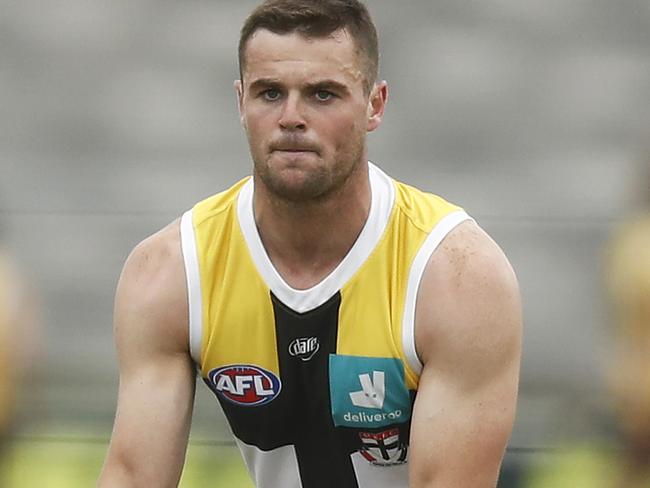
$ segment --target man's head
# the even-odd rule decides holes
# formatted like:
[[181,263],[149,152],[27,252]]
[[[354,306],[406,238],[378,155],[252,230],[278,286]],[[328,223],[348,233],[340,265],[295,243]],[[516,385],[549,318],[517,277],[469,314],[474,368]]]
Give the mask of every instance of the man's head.
[[[270,193],[281,199],[294,202],[305,202],[324,198],[358,182],[366,162],[366,134],[380,126],[387,97],[386,82],[376,83],[376,34],[365,8],[355,0],[269,0],[254,12],[244,26],[240,48],[242,68],[241,79],[236,82],[241,120],[249,141],[256,177]],[[364,46],[366,37],[371,40],[370,56]],[[370,32],[365,38],[361,31]]]
[[345,30],[354,41],[361,71],[364,75],[366,91],[368,94],[377,78],[379,61],[378,39],[376,29],[365,6],[357,0],[267,0],[253,11],[243,26],[239,43],[239,64],[241,80],[246,67],[246,49],[249,39],[261,28],[277,34],[297,33],[306,38],[313,39],[326,38],[338,31]]

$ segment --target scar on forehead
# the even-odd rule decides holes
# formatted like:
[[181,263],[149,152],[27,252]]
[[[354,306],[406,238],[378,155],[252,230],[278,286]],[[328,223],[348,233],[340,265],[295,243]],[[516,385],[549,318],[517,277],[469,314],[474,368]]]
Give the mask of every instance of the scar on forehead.
[[345,73],[351,76],[353,79],[358,80],[364,78],[364,74],[362,70],[357,66],[353,65],[342,65],[341,70]]

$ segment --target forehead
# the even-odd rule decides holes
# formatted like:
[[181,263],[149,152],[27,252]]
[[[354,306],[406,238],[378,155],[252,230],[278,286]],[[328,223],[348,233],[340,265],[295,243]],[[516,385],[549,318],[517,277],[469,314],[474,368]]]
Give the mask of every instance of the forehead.
[[254,33],[247,43],[245,53],[245,64],[243,76],[246,81],[262,77],[290,78],[295,77],[317,77],[322,76],[336,79],[347,84],[361,83],[363,78],[358,54],[355,42],[347,32],[343,30],[338,31],[330,36],[322,38],[307,38],[299,33],[277,34],[265,29],[260,29]]

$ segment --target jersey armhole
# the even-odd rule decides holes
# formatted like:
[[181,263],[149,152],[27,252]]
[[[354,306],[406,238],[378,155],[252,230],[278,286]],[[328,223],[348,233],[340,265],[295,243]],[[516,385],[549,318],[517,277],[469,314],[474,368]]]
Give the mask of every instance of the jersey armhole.
[[191,356],[197,365],[201,368],[202,317],[203,309],[200,276],[197,252],[195,233],[193,223],[193,211],[189,210],[182,215],[180,228],[182,251],[185,269],[187,288],[189,317],[188,315],[189,335],[189,347]]
[[419,286],[427,264],[431,256],[438,246],[451,231],[462,222],[473,219],[463,210],[457,210],[447,215],[438,222],[429,234],[421,246],[411,266],[409,273],[402,326],[402,345],[407,364],[413,373],[418,377],[422,373],[423,365],[417,353],[415,338],[415,316]]

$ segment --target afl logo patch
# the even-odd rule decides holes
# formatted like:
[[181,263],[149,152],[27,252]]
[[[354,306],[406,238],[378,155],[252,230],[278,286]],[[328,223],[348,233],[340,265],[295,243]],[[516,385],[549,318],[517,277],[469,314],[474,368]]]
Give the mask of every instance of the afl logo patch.
[[231,365],[211,370],[208,375],[209,385],[219,397],[240,406],[261,406],[269,403],[277,397],[281,390],[281,381],[275,374],[256,365]]

